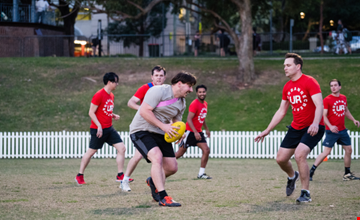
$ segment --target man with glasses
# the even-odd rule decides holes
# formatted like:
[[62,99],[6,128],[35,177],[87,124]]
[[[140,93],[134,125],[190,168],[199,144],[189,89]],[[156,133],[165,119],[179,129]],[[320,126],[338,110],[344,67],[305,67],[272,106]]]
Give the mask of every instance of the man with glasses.
[[103,89],[99,90],[93,97],[90,105],[89,114],[91,121],[90,131],[91,137],[89,148],[82,158],[79,172],[75,179],[78,185],[86,184],[84,180],[84,171],[89,163],[92,157],[98,150],[102,148],[105,142],[111,145],[117,149],[117,156],[116,160],[118,169],[118,173],[123,172],[123,169],[126,149],[121,138],[117,132],[112,125],[112,119],[117,120],[121,119],[119,115],[113,113],[114,105],[114,94],[112,93],[116,88],[118,84],[119,78],[116,73],[111,72],[104,74],[103,81],[105,85]]

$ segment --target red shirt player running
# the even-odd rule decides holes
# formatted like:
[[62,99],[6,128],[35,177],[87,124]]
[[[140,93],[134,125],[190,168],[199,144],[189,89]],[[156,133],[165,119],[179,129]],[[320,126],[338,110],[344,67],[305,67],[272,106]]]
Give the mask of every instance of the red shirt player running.
[[207,102],[205,101],[207,89],[206,85],[200,85],[196,87],[196,92],[197,98],[190,104],[189,109],[189,113],[187,119],[185,136],[182,140],[179,145],[179,149],[175,155],[177,159],[181,157],[187,150],[188,146],[198,146],[202,151],[201,166],[197,178],[202,179],[211,179],[213,178],[205,174],[205,169],[208,161],[210,150],[208,146],[203,132],[202,131],[202,127],[204,127],[206,131],[207,137],[210,137],[210,132],[206,124],[205,119],[207,115]]
[[324,151],[316,158],[315,162],[310,170],[310,181],[312,181],[313,176],[316,169],[322,162],[330,153],[335,142],[341,145],[345,151],[344,160],[345,169],[345,173],[343,176],[343,181],[352,180],[359,180],[360,178],[354,176],[350,170],[352,149],[351,146],[351,141],[349,135],[345,126],[345,116],[349,118],[359,128],[360,123],[353,117],[349,110],[347,106],[347,100],[345,95],[340,94],[341,87],[341,83],[338,79],[334,79],[330,81],[330,88],[332,93],[325,98],[323,102],[324,106],[323,118],[326,125],[326,136],[324,142],[323,141]]
[[[296,187],[295,183],[300,176],[302,188],[300,196],[296,201],[297,204],[311,202],[309,187],[309,170],[306,157],[322,138],[325,129],[322,118],[323,107],[321,90],[319,85],[313,77],[303,74],[302,69],[303,59],[297,54],[293,53],[289,53],[285,55],[284,67],[285,75],[291,79],[283,87],[283,93],[280,107],[273,117],[266,130],[265,130],[255,138],[256,142],[262,141],[269,133],[285,116],[290,104],[292,105],[293,120],[285,137],[282,142],[276,158],[277,162],[283,171],[287,173],[288,179],[286,190],[286,195],[290,196]],[[294,154],[299,171],[294,171],[290,159]]]
[[[152,82],[145,84],[138,89],[134,95],[135,96],[132,96],[128,102],[128,106],[134,110],[138,110],[143,101],[146,94],[149,89],[154,86],[161,85],[165,82],[166,76],[166,69],[160,65],[156,65],[152,70],[152,77],[151,75]],[[142,156],[138,150],[136,149],[134,156],[131,158],[129,162],[126,170],[125,175],[121,173],[122,174],[118,175],[116,181],[120,183],[120,187],[123,191],[127,192],[132,190],[129,186],[129,182],[131,182],[134,180],[129,178],[135,169],[137,165],[143,157]],[[140,101],[140,105],[136,104]]]
[[83,175],[86,168],[89,163],[91,158],[98,150],[102,148],[105,142],[111,145],[117,149],[117,156],[116,160],[118,169],[118,173],[122,173],[124,164],[125,154],[126,149],[121,138],[117,132],[112,125],[112,120],[119,120],[120,116],[113,113],[114,105],[114,96],[112,92],[117,87],[119,79],[117,75],[112,72],[104,74],[103,81],[105,85],[103,89],[99,90],[93,97],[91,103],[89,111],[89,115],[91,119],[91,123],[90,130],[91,137],[89,149],[85,153],[82,158],[79,172],[75,179],[76,182],[80,185],[85,184],[84,177]]

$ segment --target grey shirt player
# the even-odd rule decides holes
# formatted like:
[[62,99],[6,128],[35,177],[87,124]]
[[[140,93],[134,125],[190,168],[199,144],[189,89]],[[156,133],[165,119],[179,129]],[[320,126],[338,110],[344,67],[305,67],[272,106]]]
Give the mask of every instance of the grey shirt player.
[[[165,124],[170,124],[174,118],[179,121],[182,121],[182,116],[185,110],[186,106],[185,98],[174,98],[174,96],[171,85],[163,85],[159,86],[155,86],[149,89],[144,98],[144,102],[154,108],[153,112],[156,118]],[[130,134],[140,131],[147,131],[155,133],[164,135],[165,133],[164,131],[146,121],[140,114],[141,105],[137,112],[130,125]]]

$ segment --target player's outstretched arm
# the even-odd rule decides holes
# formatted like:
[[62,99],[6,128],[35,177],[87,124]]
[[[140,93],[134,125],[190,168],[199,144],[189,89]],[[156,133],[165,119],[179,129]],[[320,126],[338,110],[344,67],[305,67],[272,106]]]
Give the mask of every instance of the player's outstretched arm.
[[348,108],[349,107],[346,107],[345,114],[345,116],[349,119],[354,122],[355,126],[359,127],[360,126],[360,122],[353,117]]
[[134,96],[132,96],[129,100],[127,104],[128,106],[129,107],[135,110],[139,110],[137,109],[141,106],[137,104],[140,100],[140,99]]
[[281,122],[281,121],[285,116],[286,114],[290,103],[286,100],[282,100],[279,108],[275,114],[274,115],[270,123],[266,129],[255,138],[255,142],[263,141],[264,139],[277,124]]
[[315,136],[318,132],[319,128],[319,124],[323,116],[323,108],[324,110],[323,103],[322,94],[320,93],[318,93],[311,96],[311,97],[316,108],[315,110],[315,114],[313,122],[309,127],[308,132],[311,136]]

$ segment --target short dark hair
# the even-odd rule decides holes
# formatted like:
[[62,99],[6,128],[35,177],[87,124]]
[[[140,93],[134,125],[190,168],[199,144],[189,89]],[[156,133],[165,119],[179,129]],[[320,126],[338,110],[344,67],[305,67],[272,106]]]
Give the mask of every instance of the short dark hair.
[[155,66],[152,70],[152,75],[153,75],[155,70],[159,72],[162,70],[163,70],[165,76],[166,74],[166,69],[163,67],[159,65]]
[[337,79],[332,79],[329,83],[330,86],[331,84],[331,82],[336,82],[334,81],[338,82],[338,85],[341,86],[341,82]]
[[103,78],[104,85],[108,85],[106,84],[110,81],[111,82],[119,82],[119,78],[117,74],[113,72],[108,72],[107,74],[106,72]]
[[301,68],[300,68],[302,71],[303,61],[303,60],[301,56],[295,53],[288,53],[285,55],[285,59],[290,58],[294,58],[294,62],[296,66],[297,65],[300,64]]
[[193,74],[186,72],[181,72],[177,74],[172,78],[171,83],[173,85],[179,82],[180,80],[180,82],[185,83],[191,86],[194,86],[196,83],[196,78]]
[[203,85],[198,85],[196,88],[196,92],[197,92],[199,88],[204,88],[205,90],[206,91],[207,91],[207,87],[206,86],[202,84]]

